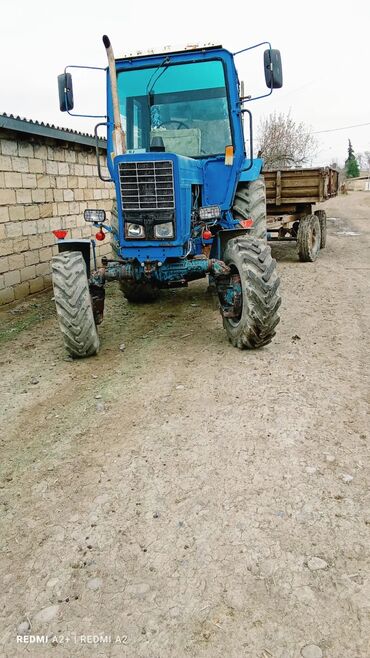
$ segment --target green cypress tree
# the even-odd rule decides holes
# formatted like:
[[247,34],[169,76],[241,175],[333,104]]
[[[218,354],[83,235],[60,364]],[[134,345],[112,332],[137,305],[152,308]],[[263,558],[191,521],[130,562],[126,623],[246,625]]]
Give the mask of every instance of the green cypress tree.
[[354,152],[350,139],[349,138],[348,152],[348,156],[345,163],[345,171],[348,178],[354,177],[358,177],[360,174],[359,165]]
[[359,177],[360,173],[358,163],[355,157],[353,158],[347,162],[346,167],[346,174],[348,178],[354,177],[352,178]]
[[346,159],[350,160],[354,158],[355,156],[355,155],[351,142],[350,138],[348,141],[349,145],[348,146],[348,158]]

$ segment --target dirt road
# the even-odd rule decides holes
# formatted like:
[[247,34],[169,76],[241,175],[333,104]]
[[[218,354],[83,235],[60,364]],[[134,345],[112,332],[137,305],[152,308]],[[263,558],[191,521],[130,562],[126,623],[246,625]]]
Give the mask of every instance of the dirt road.
[[[76,362],[66,360],[49,292],[1,314],[3,340],[0,351],[2,392],[0,580],[1,584],[1,657],[30,656],[160,658],[367,658],[370,654],[370,581],[367,572],[369,540],[369,459],[370,193],[353,193],[324,204],[330,219],[328,245],[314,264],[298,264],[293,243],[274,247],[282,282],[281,322],[274,343],[258,352],[240,352],[227,343],[215,299],[206,292],[206,282],[163,295],[162,302],[148,307],[128,306],[113,285],[108,295],[106,319],[101,329],[102,349],[97,358]],[[25,644],[38,634],[45,644]]]

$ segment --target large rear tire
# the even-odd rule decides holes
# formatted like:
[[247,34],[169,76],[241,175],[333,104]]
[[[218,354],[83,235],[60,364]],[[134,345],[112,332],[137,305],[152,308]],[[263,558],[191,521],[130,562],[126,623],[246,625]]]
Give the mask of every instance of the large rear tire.
[[301,262],[314,262],[319,254],[320,249],[321,235],[319,218],[315,215],[308,215],[300,219],[297,237],[298,256]]
[[321,209],[314,212],[315,215],[317,216],[319,220],[321,233],[320,248],[321,249],[325,248],[327,239],[327,224],[326,211]]
[[144,283],[128,282],[120,282],[119,285],[121,290],[128,301],[134,303],[149,303],[153,302],[158,298],[160,293],[159,289],[153,287],[149,284]]
[[266,198],[265,183],[263,178],[259,177],[257,180],[239,183],[235,196],[233,207],[233,216],[240,221],[242,221],[250,218],[253,219],[253,224],[248,234],[261,239],[266,239],[267,230],[266,209]]
[[229,240],[224,253],[224,261],[230,268],[232,278],[240,278],[241,296],[241,306],[239,318],[230,318],[224,317],[223,323],[229,339],[234,346],[240,349],[253,349],[260,348],[270,343],[275,334],[275,329],[279,321],[278,309],[281,302],[278,290],[279,280],[276,270],[276,262],[271,256],[271,250],[264,240],[248,237],[240,236]]
[[60,329],[63,335],[65,347],[70,356],[77,358],[81,358],[97,354],[99,347],[99,339],[94,319],[85,263],[82,252],[61,252],[52,258],[52,280],[57,313]]

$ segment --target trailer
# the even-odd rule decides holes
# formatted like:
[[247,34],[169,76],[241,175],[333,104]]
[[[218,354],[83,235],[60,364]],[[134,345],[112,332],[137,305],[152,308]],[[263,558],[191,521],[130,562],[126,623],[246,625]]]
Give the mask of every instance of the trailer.
[[337,195],[339,184],[339,172],[330,167],[322,167],[318,168],[284,169],[263,170],[266,188],[267,218],[268,241],[296,241],[299,259],[303,262],[312,262],[316,260],[320,250],[325,247],[327,232],[325,210],[313,210],[314,205]]

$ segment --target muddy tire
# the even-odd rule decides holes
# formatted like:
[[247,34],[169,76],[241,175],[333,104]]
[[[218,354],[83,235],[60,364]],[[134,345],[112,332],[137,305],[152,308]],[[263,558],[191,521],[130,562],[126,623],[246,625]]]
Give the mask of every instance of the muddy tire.
[[81,358],[97,354],[99,347],[99,339],[94,319],[87,277],[85,261],[81,252],[64,252],[52,257],[52,280],[57,313],[60,329],[63,335],[66,350],[73,358]]
[[320,247],[321,249],[325,248],[327,239],[327,224],[326,211],[324,210],[317,210],[314,214],[319,218],[321,234]]
[[270,343],[275,334],[275,329],[279,321],[278,309],[281,302],[278,290],[279,286],[279,280],[276,270],[276,262],[271,256],[271,250],[264,240],[250,237],[239,236],[230,240],[224,252],[224,261],[230,266],[232,274],[239,274],[241,287],[241,311],[238,319],[223,318],[224,327],[231,343],[239,349],[253,349],[260,348]]
[[159,297],[160,291],[156,288],[144,283],[120,282],[119,285],[121,290],[128,301],[134,303],[150,303],[155,301]]
[[314,262],[316,259],[320,250],[321,235],[319,218],[315,215],[308,215],[300,219],[297,237],[297,245],[299,258],[301,262]]
[[261,177],[254,181],[239,183],[235,196],[233,207],[233,216],[240,221],[251,218],[253,219],[253,225],[250,230],[249,235],[262,239],[266,239],[267,232],[266,228],[267,224],[266,219],[266,192],[264,179]]

